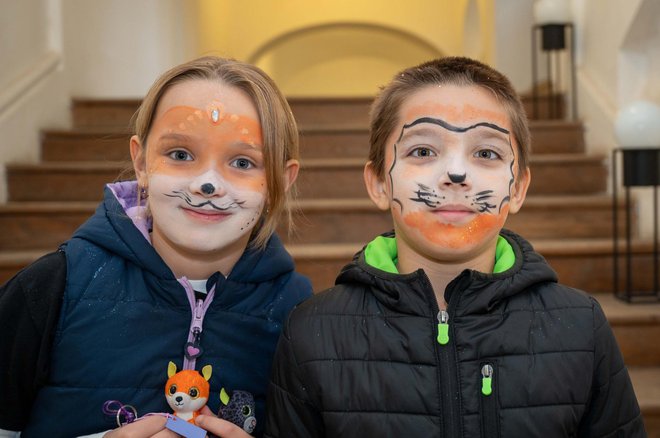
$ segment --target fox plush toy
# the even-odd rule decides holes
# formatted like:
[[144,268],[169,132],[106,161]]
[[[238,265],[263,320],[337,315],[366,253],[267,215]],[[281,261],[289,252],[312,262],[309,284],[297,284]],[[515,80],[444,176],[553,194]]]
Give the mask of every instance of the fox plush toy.
[[210,391],[210,386],[208,382],[212,373],[212,365],[207,365],[202,368],[201,374],[195,370],[184,370],[177,372],[176,366],[173,362],[169,362],[168,369],[168,378],[165,388],[165,393],[167,401],[176,416],[182,419],[194,424],[194,420],[199,414],[199,412],[207,403]]

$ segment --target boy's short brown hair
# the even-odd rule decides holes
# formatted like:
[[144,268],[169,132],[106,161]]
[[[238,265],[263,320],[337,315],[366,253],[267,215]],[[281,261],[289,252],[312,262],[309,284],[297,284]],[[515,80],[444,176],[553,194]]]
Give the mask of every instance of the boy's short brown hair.
[[508,114],[512,127],[512,134],[518,146],[519,158],[519,174],[525,171],[529,165],[530,136],[527,118],[522,102],[507,77],[483,63],[466,57],[446,57],[423,63],[399,72],[387,85],[382,88],[372,105],[370,115],[370,143],[369,160],[375,173],[379,179],[383,179],[385,153],[387,140],[399,122],[400,109],[406,99],[413,93],[426,86],[448,84],[463,86],[478,86],[492,92]]
[[258,225],[253,232],[252,245],[262,248],[276,228],[281,217],[285,215],[291,225],[291,214],[290,203],[295,193],[293,187],[287,192],[284,170],[287,160],[299,158],[299,148],[297,124],[287,101],[272,79],[258,67],[232,59],[210,56],[195,59],[177,66],[162,74],[150,88],[132,120],[133,128],[143,147],[148,148],[148,137],[159,102],[167,90],[177,84],[190,80],[203,80],[218,81],[241,90],[249,96],[257,111],[262,133],[267,184],[268,189],[267,206]]

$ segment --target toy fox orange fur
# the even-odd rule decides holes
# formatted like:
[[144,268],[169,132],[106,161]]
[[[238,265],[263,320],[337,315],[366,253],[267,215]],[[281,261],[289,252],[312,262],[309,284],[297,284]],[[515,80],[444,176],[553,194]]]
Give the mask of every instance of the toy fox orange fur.
[[207,365],[202,368],[201,374],[195,370],[184,370],[177,372],[176,366],[173,362],[169,362],[168,369],[168,380],[165,387],[165,393],[167,401],[176,416],[182,419],[194,424],[194,419],[199,415],[199,411],[205,406],[208,400],[210,388],[208,381],[211,377],[212,371],[211,365]]

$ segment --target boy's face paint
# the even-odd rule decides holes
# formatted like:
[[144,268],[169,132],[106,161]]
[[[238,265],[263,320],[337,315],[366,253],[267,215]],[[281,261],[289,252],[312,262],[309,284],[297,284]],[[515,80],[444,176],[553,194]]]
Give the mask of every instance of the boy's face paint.
[[152,238],[155,246],[179,253],[220,255],[228,249],[244,247],[263,210],[267,192],[261,130],[257,112],[251,100],[239,90],[216,82],[194,80],[177,84],[165,93],[159,105],[147,141],[144,172],[140,175],[142,185],[148,187],[148,200],[153,219]]
[[[475,255],[485,250],[497,238],[511,208],[511,199],[517,168],[517,149],[512,137],[509,118],[503,107],[486,91],[478,87],[463,87],[445,85],[426,87],[411,95],[401,108],[399,125],[391,137],[385,160],[386,184],[396,231],[401,244],[410,246],[415,252],[427,255],[435,259],[454,259],[459,255]],[[516,202],[513,208],[516,212],[519,207]]]

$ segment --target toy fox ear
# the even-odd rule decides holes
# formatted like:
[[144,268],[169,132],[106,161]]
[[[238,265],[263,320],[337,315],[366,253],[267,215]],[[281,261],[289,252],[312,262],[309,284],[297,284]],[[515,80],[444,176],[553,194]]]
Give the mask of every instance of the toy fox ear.
[[230,398],[229,394],[227,393],[224,387],[221,390],[220,394],[220,398],[221,402],[225,405],[228,405]]
[[208,381],[211,377],[212,371],[212,367],[211,365],[207,365],[202,368],[202,376]]
[[174,375],[176,374],[176,370],[177,370],[176,366],[171,360],[168,365],[168,378],[170,378]]

